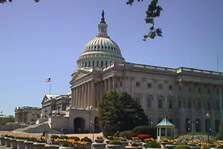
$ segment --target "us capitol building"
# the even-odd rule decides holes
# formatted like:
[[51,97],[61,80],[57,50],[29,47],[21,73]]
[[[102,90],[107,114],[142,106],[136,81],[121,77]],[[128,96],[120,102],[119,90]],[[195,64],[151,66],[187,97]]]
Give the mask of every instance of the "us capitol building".
[[[108,36],[107,31],[108,26],[102,12],[102,18],[98,28],[98,35],[86,44],[82,54],[77,61],[78,66],[77,70],[73,72],[71,82],[71,93],[64,95],[45,95],[42,104],[41,118],[39,122],[47,121],[51,128],[58,130],[62,128],[67,132],[71,133],[82,132],[95,132],[100,131],[98,124],[98,117],[97,108],[101,97],[104,92],[117,91],[118,93],[127,92],[136,100],[140,103],[149,120],[149,125],[155,126],[166,116],[176,127],[180,133],[191,132],[207,132],[209,128],[214,135],[219,131],[219,126],[223,118],[223,73],[218,72],[181,67],[177,69],[138,64],[126,62],[121,53],[119,46]],[[206,113],[209,113],[208,118]]]

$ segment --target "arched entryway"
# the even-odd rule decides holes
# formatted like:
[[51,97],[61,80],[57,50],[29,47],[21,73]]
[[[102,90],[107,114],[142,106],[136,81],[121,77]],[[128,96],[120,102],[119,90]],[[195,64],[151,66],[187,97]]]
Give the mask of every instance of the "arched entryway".
[[78,117],[74,119],[74,124],[73,122],[74,126],[74,132],[77,133],[83,133],[85,130],[85,120],[83,118],[79,117]]

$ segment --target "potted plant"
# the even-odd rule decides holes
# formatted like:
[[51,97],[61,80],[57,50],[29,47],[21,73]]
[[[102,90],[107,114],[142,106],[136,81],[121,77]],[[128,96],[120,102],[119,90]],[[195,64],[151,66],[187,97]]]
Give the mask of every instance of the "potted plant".
[[111,140],[107,146],[109,149],[121,149],[121,141],[119,140]]
[[103,137],[101,136],[97,136],[97,138],[95,140],[96,143],[103,143],[104,141]]
[[92,140],[90,138],[86,137],[85,137],[80,140],[86,142],[87,145],[86,146],[87,149],[90,149],[91,148]]
[[147,142],[147,146],[146,144],[147,149],[153,148],[154,149],[155,148],[160,149],[161,147],[160,143],[159,143],[154,140],[155,141],[150,141],[148,144]]

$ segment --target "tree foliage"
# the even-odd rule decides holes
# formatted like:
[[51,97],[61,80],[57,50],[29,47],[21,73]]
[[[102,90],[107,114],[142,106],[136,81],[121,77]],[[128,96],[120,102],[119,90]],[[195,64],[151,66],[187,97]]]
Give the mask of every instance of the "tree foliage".
[[[143,40],[144,41],[148,40],[146,39],[149,38],[153,39],[157,36],[162,37],[162,31],[160,28],[156,28],[154,27],[155,25],[155,18],[159,17],[162,10],[163,10],[161,6],[158,5],[158,0],[151,0],[151,3],[148,5],[148,9],[146,11],[146,15],[145,22],[148,24],[150,24],[149,31],[148,33],[144,35]],[[127,5],[131,5],[133,4],[135,0],[127,0]],[[12,2],[12,0],[0,0],[0,3]],[[39,0],[32,0],[35,1],[37,3],[41,1]],[[137,0],[138,2],[142,2],[144,0]]]
[[[0,0],[0,3],[12,2],[12,0]],[[36,2],[36,3],[40,1],[41,0],[32,0]]]
[[120,131],[131,130],[137,126],[144,125],[148,125],[148,119],[140,105],[137,101],[133,100],[131,96],[125,92],[119,95],[117,92],[108,92],[110,93],[105,93],[100,101],[98,110],[99,112],[99,124],[102,129],[105,136],[112,135],[118,131]]
[[[148,6],[148,9],[146,11],[146,15],[145,22],[148,24],[150,24],[149,30],[148,34],[145,34],[143,40],[144,41],[148,40],[146,39],[149,38],[153,39],[157,36],[162,37],[162,30],[159,28],[155,28],[155,18],[159,17],[162,10],[163,10],[161,6],[158,5],[158,0],[151,0],[151,2]],[[127,3],[128,5],[132,5],[133,4],[135,0],[128,0]],[[139,2],[144,0],[137,0]]]
[[220,128],[218,133],[216,139],[221,140],[223,140],[223,121],[220,126]]
[[9,116],[5,117],[0,117],[0,125],[6,125],[6,123],[10,122],[14,122],[15,120],[16,119],[12,116]]

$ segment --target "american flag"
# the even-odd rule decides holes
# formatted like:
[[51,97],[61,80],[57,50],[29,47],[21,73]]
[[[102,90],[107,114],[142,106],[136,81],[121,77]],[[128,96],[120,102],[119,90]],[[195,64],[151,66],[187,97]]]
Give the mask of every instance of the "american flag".
[[49,82],[51,81],[51,78],[48,78],[44,81]]

